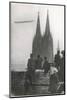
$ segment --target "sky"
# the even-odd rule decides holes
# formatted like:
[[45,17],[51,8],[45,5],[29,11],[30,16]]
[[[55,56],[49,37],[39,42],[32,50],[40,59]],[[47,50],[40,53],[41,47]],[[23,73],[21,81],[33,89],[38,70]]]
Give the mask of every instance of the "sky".
[[[11,70],[18,71],[22,71],[26,69],[27,67],[27,62],[29,58],[30,54],[32,51],[32,46],[33,38],[36,33],[37,19],[38,13],[39,11],[40,20],[40,24],[42,37],[44,35],[46,22],[47,12],[48,10],[49,17],[50,31],[53,38],[53,44],[54,54],[55,56],[58,46],[58,40],[59,42],[59,46],[60,50],[63,50],[64,48],[64,6],[42,5],[30,4],[16,3],[12,3],[11,6]],[[15,23],[20,21],[29,21],[31,22],[23,23]]]

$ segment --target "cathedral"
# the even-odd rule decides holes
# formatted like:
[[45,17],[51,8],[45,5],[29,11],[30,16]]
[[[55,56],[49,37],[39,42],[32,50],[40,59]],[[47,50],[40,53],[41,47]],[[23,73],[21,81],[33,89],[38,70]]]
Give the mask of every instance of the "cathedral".
[[46,57],[47,57],[48,60],[51,64],[53,61],[53,40],[51,35],[49,21],[49,16],[47,11],[46,25],[45,30],[43,37],[41,34],[40,21],[39,14],[38,12],[37,24],[36,33],[33,40],[32,48],[32,52],[35,59],[36,59],[37,55],[40,55],[42,58],[43,60],[45,56]]

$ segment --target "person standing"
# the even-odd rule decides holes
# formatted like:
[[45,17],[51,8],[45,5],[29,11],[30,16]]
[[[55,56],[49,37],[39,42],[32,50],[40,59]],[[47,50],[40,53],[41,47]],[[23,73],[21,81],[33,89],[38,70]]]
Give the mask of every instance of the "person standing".
[[35,68],[35,63],[33,58],[33,54],[30,54],[30,58],[28,60],[27,67],[27,71],[25,76],[25,80],[24,87],[25,88],[24,93],[26,93],[30,92],[29,89],[33,89],[33,84],[32,86],[33,82],[32,84],[34,78]]
[[58,70],[60,69],[60,59],[61,61],[60,51],[58,50],[56,55],[55,56],[54,61],[55,65]]
[[30,59],[28,59],[28,65],[27,63],[28,69],[28,71],[31,76],[32,80],[33,81],[35,74],[35,61],[33,57],[33,54],[30,54]]
[[62,56],[60,64],[60,72],[59,70],[60,81],[63,81],[64,83],[64,71],[65,67],[64,69],[65,65],[64,66],[65,62],[65,52],[63,51],[61,51]]
[[50,68],[50,64],[48,62],[47,57],[44,57],[44,62],[43,67],[44,69],[44,73],[47,74]]
[[35,63],[36,69],[41,69],[42,67],[42,57],[41,59],[40,55],[38,55],[36,60]]

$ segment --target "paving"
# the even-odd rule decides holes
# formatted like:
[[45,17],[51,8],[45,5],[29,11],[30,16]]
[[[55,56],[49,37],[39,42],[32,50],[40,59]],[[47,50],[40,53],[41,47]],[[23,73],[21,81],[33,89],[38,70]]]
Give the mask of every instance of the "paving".
[[24,77],[26,72],[12,72],[12,80],[11,83],[12,81],[11,85],[12,83],[11,87],[12,85],[11,90],[12,96],[29,96],[33,95],[31,96],[44,95],[51,95],[49,91],[48,92],[49,88],[49,82],[50,76],[49,78],[49,74],[48,72],[45,76],[44,71],[45,70],[36,70],[35,73],[35,77],[32,83],[34,84],[30,85],[27,85],[26,91],[24,85],[25,81],[25,77]]

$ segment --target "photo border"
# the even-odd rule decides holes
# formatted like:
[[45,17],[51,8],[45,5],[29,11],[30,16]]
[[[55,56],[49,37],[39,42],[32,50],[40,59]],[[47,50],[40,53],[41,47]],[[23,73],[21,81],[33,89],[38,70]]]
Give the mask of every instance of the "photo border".
[[[65,77],[66,69],[66,5],[64,4],[65,5],[61,4],[55,4],[43,3],[39,3],[25,2],[19,2],[13,1],[9,1],[9,98],[18,98],[31,97],[35,97],[48,96],[58,96],[59,95],[59,96],[67,94],[66,93],[66,82],[65,84],[66,80],[66,75]],[[64,6],[64,48],[65,54],[65,58],[64,65],[65,63],[64,68],[64,92],[65,90],[64,94],[54,94],[50,95],[51,94],[47,95],[49,94],[43,95],[45,94],[41,95],[43,94],[39,95],[35,94],[37,95],[25,95],[15,96],[11,96],[11,69],[10,71],[11,63],[11,5],[12,3],[16,3],[25,4],[30,4],[41,5],[45,5],[58,6]]]

